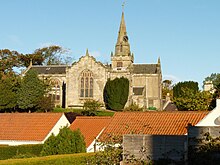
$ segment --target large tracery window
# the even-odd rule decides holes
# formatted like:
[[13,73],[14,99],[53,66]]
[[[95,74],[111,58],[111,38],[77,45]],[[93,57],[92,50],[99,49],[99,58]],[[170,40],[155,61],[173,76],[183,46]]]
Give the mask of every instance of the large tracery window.
[[51,98],[55,103],[59,103],[60,101],[60,91],[61,87],[60,89],[60,84],[59,80],[54,79],[56,80],[52,80],[50,81],[51,87],[51,91],[49,93],[51,97]]
[[83,71],[80,78],[80,97],[93,97],[93,76],[91,71],[85,70],[87,71]]

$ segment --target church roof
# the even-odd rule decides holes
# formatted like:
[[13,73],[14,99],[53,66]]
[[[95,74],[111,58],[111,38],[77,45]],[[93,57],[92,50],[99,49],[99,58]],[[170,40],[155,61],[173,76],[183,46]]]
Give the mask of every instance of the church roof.
[[133,64],[133,73],[136,74],[156,74],[158,73],[157,64]]
[[36,65],[38,66],[32,66],[31,69],[33,69],[37,71],[39,75],[40,74],[66,74],[66,68],[69,66],[65,65],[52,65],[42,66]]

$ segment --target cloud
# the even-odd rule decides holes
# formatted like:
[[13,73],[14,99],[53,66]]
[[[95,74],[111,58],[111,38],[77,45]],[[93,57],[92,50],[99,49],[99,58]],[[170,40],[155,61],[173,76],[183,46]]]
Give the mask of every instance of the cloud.
[[16,35],[9,35],[8,38],[9,42],[16,45],[21,46],[23,45],[23,43],[21,39]]
[[179,78],[173,75],[163,75],[163,80],[172,80],[172,84],[175,84],[181,81]]
[[98,51],[93,51],[88,53],[90,54],[90,55],[96,58],[101,56],[101,53]]
[[57,45],[59,44],[55,44],[48,42],[47,43],[43,43],[39,44],[39,48],[49,47],[50,46]]

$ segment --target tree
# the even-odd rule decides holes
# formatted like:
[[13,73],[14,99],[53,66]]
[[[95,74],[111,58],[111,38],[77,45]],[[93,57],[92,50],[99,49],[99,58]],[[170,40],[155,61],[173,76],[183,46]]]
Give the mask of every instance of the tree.
[[212,73],[211,75],[205,78],[203,82],[203,87],[205,84],[205,82],[210,81],[213,83],[214,88],[216,88],[219,83],[220,85],[220,73]]
[[17,93],[20,83],[19,78],[17,77],[6,77],[5,79],[1,79],[0,82],[0,111],[3,112],[11,112],[16,110],[17,104]]
[[1,60],[0,67],[0,74],[14,73],[13,68],[16,67],[20,66],[19,56],[20,54],[16,51],[11,51],[8,49],[4,49],[0,50],[0,62]]
[[217,84],[214,88],[214,92],[212,96],[212,101],[211,101],[209,109],[211,110],[215,108],[216,106],[216,99],[220,98],[220,84]]
[[28,65],[29,67],[31,60],[33,65],[56,65],[67,64],[71,62],[72,60],[72,58],[67,54],[69,54],[69,50],[67,49],[65,49],[60,46],[54,45],[52,45],[50,46],[37,49],[32,53],[30,54],[20,55],[20,61],[22,61],[23,65],[23,66],[28,67]]
[[194,95],[196,93],[199,91],[198,82],[190,81],[183,81],[185,82],[180,82],[176,84],[173,88],[173,97],[176,98],[181,97],[185,95],[185,89],[190,89],[192,93],[193,91]]
[[120,78],[116,78],[113,80],[108,79],[108,80],[104,88],[104,94],[103,92],[104,98],[105,105],[107,109],[118,110],[122,110],[124,107],[127,101],[129,92],[129,80],[126,78],[122,77]]
[[204,91],[201,92],[201,91],[196,92],[191,89],[187,88],[183,88],[181,97],[175,97],[174,100],[173,100],[179,111],[180,110],[186,111],[194,110],[192,111],[201,110],[210,110],[210,106],[212,98],[212,94],[208,92]]
[[65,127],[61,129],[58,135],[56,136],[53,134],[46,140],[43,146],[41,153],[42,156],[51,155],[64,154],[77,153],[86,152],[86,147],[85,143],[84,138],[79,129],[74,131],[71,130],[67,127]]
[[21,86],[19,90],[18,91],[18,104],[19,108],[25,111],[36,111],[38,107],[39,103],[42,99],[46,93],[46,85],[38,78],[37,73],[35,70],[29,70],[24,77],[21,82]]
[[165,99],[168,93],[169,93],[169,94],[172,99],[173,95],[173,91],[172,80],[164,80],[162,84],[162,88],[163,86],[162,91],[162,97]]

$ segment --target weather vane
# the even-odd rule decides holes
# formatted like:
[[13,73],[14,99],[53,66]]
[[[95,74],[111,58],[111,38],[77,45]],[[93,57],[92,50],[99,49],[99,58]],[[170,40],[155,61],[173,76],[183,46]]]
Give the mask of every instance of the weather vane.
[[124,0],[122,6],[122,11],[124,12],[125,0]]

